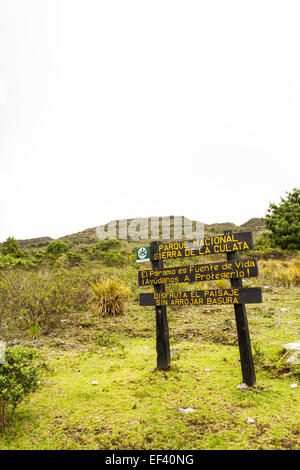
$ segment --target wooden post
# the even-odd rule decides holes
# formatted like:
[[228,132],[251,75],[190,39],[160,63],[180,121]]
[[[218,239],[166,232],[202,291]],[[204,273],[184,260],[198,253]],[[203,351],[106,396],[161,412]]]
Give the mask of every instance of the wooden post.
[[[170,366],[170,355],[169,336],[169,332],[167,316],[167,306],[156,306],[156,340],[157,362],[157,369],[162,370],[167,370]],[[152,261],[152,266],[153,270],[163,269],[163,260],[156,261]],[[156,293],[160,293],[165,292],[165,284],[158,284],[153,286]],[[159,243],[158,241],[151,243],[150,252],[151,253],[157,252]]]
[[[253,360],[251,348],[251,344],[247,317],[245,304],[235,304],[234,306],[236,323],[240,355],[242,374],[244,384],[245,382],[249,387],[256,386],[256,379]],[[231,279],[231,288],[242,288],[242,280],[239,278],[235,279]],[[227,252],[227,261],[233,261],[238,259],[237,252],[236,251],[232,252]],[[227,231],[223,234],[228,234],[232,233],[232,231]]]

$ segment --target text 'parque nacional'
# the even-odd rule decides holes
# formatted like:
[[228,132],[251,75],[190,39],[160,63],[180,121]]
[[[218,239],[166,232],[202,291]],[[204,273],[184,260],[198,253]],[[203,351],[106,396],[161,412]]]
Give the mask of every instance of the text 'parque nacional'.
[[199,239],[187,241],[182,241],[166,243],[160,243],[157,250],[153,252],[150,248],[150,259],[154,261],[162,259],[170,259],[182,257],[187,257],[223,253],[253,249],[253,237],[252,232],[240,232],[242,233],[231,234],[212,237],[206,237]]

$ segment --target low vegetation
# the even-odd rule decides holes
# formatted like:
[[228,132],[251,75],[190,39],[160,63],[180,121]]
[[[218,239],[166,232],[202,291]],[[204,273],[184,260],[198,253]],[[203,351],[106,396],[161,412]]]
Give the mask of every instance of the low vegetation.
[[0,432],[3,432],[12,421],[17,407],[28,395],[37,390],[38,382],[37,365],[32,362],[36,356],[36,350],[32,350],[27,348],[14,347],[7,350],[5,356],[5,361],[2,365],[0,362]]
[[296,287],[300,286],[300,257],[288,261],[276,260],[261,261],[259,264],[260,270],[260,280],[264,280],[264,282],[269,283],[276,286],[289,287]]

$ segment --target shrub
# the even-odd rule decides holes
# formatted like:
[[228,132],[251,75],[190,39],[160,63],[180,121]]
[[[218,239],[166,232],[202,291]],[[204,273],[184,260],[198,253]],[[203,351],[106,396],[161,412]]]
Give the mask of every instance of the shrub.
[[126,302],[128,301],[129,293],[127,288],[124,283],[118,279],[108,279],[104,281],[97,281],[91,285],[92,294],[89,301],[90,309],[91,313],[95,314],[95,315],[104,317],[109,316],[115,316],[123,314],[125,310]]
[[32,331],[36,331],[39,329],[46,333],[59,324],[61,320],[74,311],[82,310],[86,305],[88,298],[88,288],[91,276],[90,273],[82,273],[79,269],[73,268],[73,269],[54,271],[56,272],[26,272],[19,270],[9,271],[0,277],[0,320],[10,323],[15,323]]
[[293,250],[300,250],[300,189],[295,188],[292,192],[288,193],[286,199],[281,198],[281,202],[278,205],[271,203],[266,216],[266,226],[271,232],[271,236],[274,246],[277,246],[282,249]]
[[[126,263],[126,259],[120,252],[113,249],[109,249],[110,244],[104,246],[104,242],[107,242],[111,240],[104,240],[97,243],[95,247],[89,252],[90,258],[91,259],[101,260],[105,265],[110,266],[122,266]],[[119,240],[115,240],[114,242],[120,243]]]
[[116,239],[106,239],[104,240],[99,240],[95,245],[92,250],[93,253],[100,252],[104,252],[109,250],[110,249],[118,247],[121,243],[120,240]]
[[291,252],[286,250],[282,250],[278,248],[277,248],[256,247],[258,248],[254,250],[252,250],[248,252],[249,256],[264,260],[275,260],[288,259],[295,255],[295,252]]
[[272,234],[269,232],[263,232],[256,240],[255,244],[255,248],[272,248],[274,243],[272,238]]
[[32,257],[26,257],[16,258],[11,255],[1,255],[0,253],[0,269],[3,269],[15,267],[20,267],[26,269],[28,269],[34,267],[38,264],[39,264],[39,261]]
[[110,266],[123,266],[126,262],[126,261],[125,257],[118,252],[114,252],[108,251],[109,252],[104,252],[102,255],[102,259],[105,265]]
[[53,240],[53,241],[49,243],[46,250],[46,254],[55,257],[57,257],[69,251],[69,247],[66,243],[61,241],[62,240]]
[[74,252],[70,251],[69,251],[65,253],[67,254],[66,255],[69,266],[76,266],[80,264],[83,260],[83,256],[79,253]]
[[6,241],[2,243],[0,250],[0,269],[9,268],[15,266],[26,268],[34,267],[37,263],[35,259],[29,256],[22,252],[17,241],[13,237],[9,237]]
[[33,260],[36,264],[42,263],[45,259],[45,253],[41,252],[37,252],[35,253],[34,254],[32,258]]
[[0,431],[3,432],[13,419],[17,405],[21,403],[28,395],[36,390],[38,384],[37,367],[33,362],[33,360],[36,355],[36,351],[28,348],[15,347],[7,349],[5,358],[6,362],[4,364],[0,364]]
[[298,259],[294,259],[296,260],[292,260],[289,266],[288,272],[288,276],[292,286],[300,286],[300,260]]
[[279,286],[287,287],[291,286],[295,287],[300,285],[300,259],[294,259],[289,261],[273,260],[264,261],[260,262],[260,277],[266,282]]
[[1,247],[1,251],[3,255],[10,255],[15,258],[19,258],[23,256],[23,254],[20,248],[18,242],[13,238],[15,237],[9,237],[6,241],[2,243]]

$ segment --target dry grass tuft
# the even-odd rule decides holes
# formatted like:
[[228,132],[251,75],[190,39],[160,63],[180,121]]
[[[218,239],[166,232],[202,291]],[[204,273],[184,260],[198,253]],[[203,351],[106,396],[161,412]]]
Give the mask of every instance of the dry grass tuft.
[[124,314],[126,304],[128,300],[129,294],[127,287],[124,283],[118,279],[108,279],[103,281],[97,281],[91,285],[92,294],[89,301],[90,311],[93,315],[104,317],[111,316],[116,316]]
[[296,258],[288,261],[276,260],[261,261],[260,266],[260,277],[273,284],[278,286],[289,287],[289,286],[296,287],[300,285],[300,258]]

